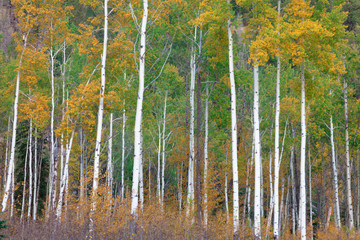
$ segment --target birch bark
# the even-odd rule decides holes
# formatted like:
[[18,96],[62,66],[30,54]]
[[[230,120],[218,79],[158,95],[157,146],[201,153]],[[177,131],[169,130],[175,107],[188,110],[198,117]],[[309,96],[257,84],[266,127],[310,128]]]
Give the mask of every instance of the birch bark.
[[[274,166],[274,239],[278,239],[279,237],[279,172],[280,168],[279,161],[279,154],[280,150],[279,145],[279,130],[280,126],[279,122],[280,114],[280,83],[281,65],[280,52],[278,57],[277,55],[277,70],[276,93],[276,103],[275,126],[275,143]],[[278,15],[280,18],[280,0],[278,2]]]
[[123,117],[122,134],[122,155],[121,172],[121,199],[124,200],[124,172],[125,154],[125,131],[126,119],[125,104],[125,100],[124,102]]
[[348,114],[347,93],[347,84],[345,80],[344,81],[343,89],[344,95],[344,101],[345,121],[345,133],[346,153],[346,191],[347,195],[346,198],[347,202],[348,220],[348,229],[352,229],[354,225],[353,210],[352,198],[351,187],[351,170],[349,145],[348,120]]
[[110,113],[109,133],[108,148],[108,153],[107,172],[107,183],[108,191],[109,196],[113,195],[112,194],[113,173],[112,154],[112,149],[113,131],[113,113]]
[[332,154],[332,158],[333,178],[333,186],[334,190],[335,210],[335,223],[336,227],[340,228],[341,226],[341,222],[339,205],[338,186],[338,180],[336,162],[335,152],[334,137],[333,120],[331,115],[330,120],[330,124],[331,140]]
[[33,180],[32,163],[32,133],[33,129],[32,124],[32,119],[30,119],[30,127],[29,132],[30,130],[29,137],[29,194],[28,207],[28,211],[27,215],[29,219],[30,218],[31,212],[32,203],[33,185]]
[[195,54],[195,50],[194,45],[196,41],[197,33],[197,27],[195,27],[194,39],[194,43],[193,42],[191,49],[190,70],[191,74],[190,93],[190,116],[189,147],[189,161],[188,180],[187,203],[187,207],[186,214],[188,217],[190,213],[190,209],[193,209],[194,193],[194,167],[195,149],[194,145],[195,145],[194,133],[195,111],[195,76],[196,72]]
[[[233,39],[232,35],[231,22],[229,17],[227,23],[228,43],[229,65],[230,84],[231,92],[231,121],[232,143],[232,161],[233,183],[233,226],[234,236],[237,236],[239,232],[239,192],[238,179],[237,144],[237,131],[236,98],[236,90],[234,73],[233,56]],[[227,0],[227,4],[231,1]]]
[[301,149],[300,172],[300,193],[299,214],[300,222],[301,238],[302,240],[306,240],[306,171],[305,167],[306,161],[306,126],[305,93],[305,69],[304,62],[301,66]]
[[167,97],[167,93],[166,91],[165,98],[164,108],[163,121],[163,129],[162,138],[163,142],[162,147],[163,147],[162,154],[162,165],[161,182],[161,202],[163,205],[164,199],[165,179],[165,168],[166,152],[165,154],[166,146],[165,148],[166,142],[166,138],[165,134],[166,128],[166,115]]
[[131,214],[136,215],[137,210],[138,206],[139,196],[139,174],[142,158],[141,160],[142,144],[141,138],[142,130],[142,120],[143,98],[144,92],[145,70],[145,60],[146,38],[146,30],[148,11],[148,0],[143,0],[143,14],[141,28],[140,48],[139,65],[139,85],[137,103],[135,123],[134,134],[134,155],[133,178],[132,183],[131,206]]
[[3,213],[6,209],[11,187],[13,184],[12,182],[13,178],[13,174],[15,162],[15,155],[16,139],[17,129],[18,107],[19,96],[20,76],[20,70],[22,63],[22,58],[27,42],[27,36],[29,35],[23,36],[24,42],[24,44],[23,51],[20,58],[19,63],[19,70],[17,74],[16,82],[16,86],[14,104],[14,115],[13,119],[12,138],[10,154],[10,158],[8,164],[8,172],[6,177],[6,181],[4,193],[2,203],[2,211]]
[[258,65],[255,65],[254,68],[254,131],[255,153],[254,155],[255,159],[255,172],[254,207],[254,233],[256,239],[261,239],[261,181],[261,162],[260,149],[261,145],[260,140],[260,135],[259,112],[259,80]]
[[[208,201],[207,185],[208,157],[208,104],[209,92],[207,84],[206,86],[206,91],[205,110],[205,114],[204,118],[205,122],[204,151],[204,222],[206,228],[208,221],[207,201]],[[225,188],[225,191],[227,191],[227,188]],[[227,203],[227,199],[225,199],[226,201],[226,205]],[[227,192],[224,193],[227,194]]]

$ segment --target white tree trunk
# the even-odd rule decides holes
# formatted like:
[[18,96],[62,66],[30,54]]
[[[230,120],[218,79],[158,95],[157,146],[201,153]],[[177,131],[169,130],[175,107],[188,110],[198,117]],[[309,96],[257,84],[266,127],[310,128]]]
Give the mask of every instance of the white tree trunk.
[[[237,120],[236,109],[237,111],[236,104],[236,90],[234,73],[233,56],[233,41],[230,18],[228,18],[227,23],[228,43],[229,65],[230,84],[231,92],[231,121],[232,143],[232,159],[233,181],[233,219],[234,235],[238,235],[239,229],[239,196],[238,175],[237,142]],[[229,3],[229,0],[226,1]]]
[[136,215],[138,204],[139,178],[139,174],[142,158],[141,160],[142,144],[141,138],[142,132],[142,120],[143,98],[144,92],[145,70],[145,60],[146,38],[146,29],[148,13],[148,0],[143,0],[143,14],[141,28],[140,50],[139,63],[139,85],[137,103],[135,123],[134,132],[134,156],[133,177],[132,181],[131,210],[131,215]]
[[345,133],[346,153],[346,189],[347,197],[346,195],[347,200],[348,220],[348,229],[352,229],[354,225],[353,214],[352,196],[351,189],[351,166],[350,162],[349,145],[348,121],[348,116],[347,95],[347,84],[345,80],[344,81],[344,87],[343,85],[344,91],[344,101],[345,121]]
[[[204,221],[205,227],[207,226],[208,222],[208,210],[207,203],[208,199],[207,184],[208,164],[208,104],[209,92],[207,84],[206,86],[206,91],[205,110],[205,114],[204,118],[205,122],[205,130],[204,149]],[[224,189],[226,190],[225,194],[227,194],[227,188]]]
[[72,133],[69,144],[67,144],[66,155],[63,174],[61,177],[62,178],[61,183],[59,197],[57,206],[56,213],[57,218],[61,219],[62,210],[63,200],[68,184],[69,170],[69,162],[70,154],[74,136],[75,130]]
[[261,162],[260,149],[261,145],[260,140],[260,134],[259,111],[259,78],[258,67],[256,64],[254,67],[254,132],[255,154],[254,153],[255,161],[255,176],[254,199],[254,233],[256,239],[261,239],[261,181]]
[[37,201],[38,177],[38,171],[37,154],[37,128],[35,128],[34,146],[34,183],[33,200],[33,221],[36,221],[37,211],[37,207],[38,203]]
[[300,222],[301,238],[302,240],[306,240],[306,167],[305,169],[306,161],[306,126],[305,93],[305,71],[304,62],[301,66],[301,142],[300,177],[300,193],[299,214]]
[[179,196],[179,211],[181,215],[182,209],[182,181],[183,165],[183,160],[181,163],[181,167],[179,183],[179,192],[178,190]]
[[113,131],[113,113],[110,113],[110,121],[109,126],[110,124],[109,131],[108,149],[108,153],[107,172],[107,185],[109,192],[109,196],[113,195],[112,194],[113,173],[112,154],[112,149]]
[[55,99],[55,93],[54,72],[54,63],[55,53],[54,55],[52,47],[50,51],[51,69],[51,109],[50,130],[50,142],[51,146],[50,151],[50,165],[49,178],[48,207],[48,211],[52,211],[55,206],[56,192],[56,180],[57,178],[55,149],[54,124]]
[[31,212],[32,201],[33,187],[33,180],[32,163],[32,128],[32,119],[30,119],[30,127],[29,132],[30,130],[29,137],[29,190],[28,211],[28,215],[27,213],[28,218],[30,218]]
[[272,218],[274,206],[274,194],[273,189],[272,172],[272,152],[270,148],[269,155],[269,173],[270,191],[270,203],[269,210],[267,218],[266,236],[266,239],[268,239],[268,230],[270,227],[272,222]]
[[284,205],[284,190],[285,184],[285,180],[283,177],[282,181],[281,196],[280,206],[279,217],[279,236],[281,232],[281,227],[282,223],[281,225],[282,220],[282,216]]
[[29,137],[28,135],[27,144],[25,160],[24,174],[23,187],[23,194],[22,199],[21,212],[20,221],[22,221],[24,214],[25,205],[26,193],[26,188],[27,172],[27,164],[29,148]]
[[166,138],[165,134],[166,128],[166,115],[167,97],[167,93],[166,91],[165,98],[164,108],[163,121],[163,129],[162,138],[163,142],[162,147],[163,147],[162,154],[162,160],[163,158],[162,164],[161,183],[162,181],[161,192],[161,202],[163,205],[164,199],[165,179],[165,168],[166,154],[165,149],[166,151]]
[[[65,68],[66,60],[66,44],[64,40],[63,55],[63,66],[62,73],[63,77],[62,86],[62,121],[64,121],[65,111],[65,90],[66,66]],[[63,147],[64,142],[64,138],[63,133],[61,133],[60,142],[60,166],[61,164],[60,176],[64,175],[63,174],[64,166],[64,145]],[[60,185],[62,184],[61,180],[63,179],[61,177],[60,181]]]
[[6,145],[5,156],[4,172],[3,175],[4,176],[3,180],[3,184],[5,187],[6,183],[6,177],[5,177],[7,172],[8,166],[8,158],[9,144],[10,146],[9,141],[10,137],[11,138],[9,133],[10,133],[11,122],[11,118],[9,114],[8,122],[7,137]]
[[[107,52],[108,30],[108,0],[104,0],[104,30],[103,47],[103,51],[101,61],[101,83],[100,94],[98,114],[96,142],[95,151],[94,167],[93,186],[93,197],[95,197],[98,186],[99,176],[99,161],[101,152],[101,141],[102,129],[104,106],[105,81],[106,79],[105,72],[106,74],[106,58]],[[95,211],[95,203],[93,202],[94,209]]]
[[159,122],[158,127],[158,136],[159,140],[158,151],[158,158],[157,175],[157,197],[160,204],[161,205],[162,205],[161,198],[161,125]]
[[225,183],[224,187],[225,195],[225,207],[227,219],[227,223],[230,223],[229,212],[228,196],[228,184],[227,177],[227,173],[225,170]]
[[11,179],[12,177],[11,192],[11,205],[10,216],[11,220],[13,219],[14,209],[14,194],[15,186],[14,171],[14,167],[15,163],[12,168],[12,174]]
[[10,193],[10,189],[13,184],[12,182],[13,178],[13,174],[15,162],[15,154],[16,140],[17,128],[18,106],[19,95],[20,77],[20,71],[22,63],[22,58],[25,47],[26,49],[27,36],[24,35],[24,44],[23,51],[20,58],[19,63],[19,70],[17,74],[16,85],[14,104],[14,115],[13,119],[12,138],[10,154],[10,158],[8,164],[8,172],[7,172],[5,188],[2,203],[2,213],[6,210],[8,198]]
[[335,223],[336,227],[340,228],[341,226],[341,222],[339,205],[338,186],[338,180],[336,162],[335,154],[334,135],[333,124],[332,115],[330,118],[330,124],[331,140],[332,154],[332,158],[333,178],[333,186],[334,190],[335,210]]
[[125,131],[126,119],[125,104],[125,100],[124,102],[123,117],[122,134],[122,155],[121,172],[121,199],[124,200],[124,172],[125,154]]
[[[279,145],[279,131],[280,125],[279,121],[280,115],[280,90],[281,68],[281,63],[280,52],[278,57],[277,55],[277,70],[276,93],[276,103],[275,126],[275,144],[274,167],[274,236],[273,234],[275,240],[279,238],[279,172],[280,168],[279,161],[280,163],[279,154],[280,150]],[[278,14],[280,18],[280,0],[278,2]]]
[[195,84],[196,70],[195,53],[195,49],[194,44],[196,43],[197,31],[197,27],[195,27],[194,38],[194,42],[191,48],[190,71],[191,76],[190,79],[190,118],[189,141],[189,156],[188,179],[187,203],[186,217],[190,215],[190,209],[193,209],[194,205],[194,168],[195,146],[194,132],[195,112]]

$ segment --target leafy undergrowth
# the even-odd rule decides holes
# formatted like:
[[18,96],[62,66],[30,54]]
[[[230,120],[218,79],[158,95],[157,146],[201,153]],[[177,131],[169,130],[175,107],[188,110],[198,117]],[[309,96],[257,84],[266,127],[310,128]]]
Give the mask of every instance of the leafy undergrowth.
[[[135,220],[130,213],[130,201],[117,199],[104,197],[97,200],[96,211],[92,214],[90,210],[91,204],[90,200],[86,199],[82,202],[73,199],[68,201],[68,205],[63,208],[61,219],[55,216],[55,212],[51,212],[46,216],[45,211],[41,214],[36,222],[29,220],[26,216],[21,222],[18,212],[12,220],[7,221],[8,228],[2,230],[1,234],[3,234],[11,239],[48,239],[59,240],[72,239],[76,240],[89,239],[172,239],[234,239],[232,221],[232,216],[230,214],[228,222],[226,215],[222,210],[210,215],[207,227],[200,227],[195,224],[195,215],[186,217],[186,210],[179,211],[177,206],[168,205],[164,204],[164,210],[157,201],[148,200],[144,205],[143,209],[138,211],[138,216]],[[339,230],[331,223],[327,229],[323,228],[314,229],[314,239],[329,240],[351,240],[360,239],[360,235],[355,231],[347,232],[343,229]],[[249,221],[244,221],[244,225],[241,224],[240,228],[239,239],[254,239],[252,229],[249,225]],[[285,221],[283,227],[286,229],[282,231],[281,239],[300,239],[300,233],[292,234],[290,222]],[[263,240],[267,235],[272,237],[272,230],[266,228],[266,219],[264,219],[262,228]],[[93,234],[89,233],[90,219],[94,221]],[[310,237],[312,232],[310,226],[307,227],[307,236]],[[6,213],[2,216],[6,218]]]
[[[226,214],[220,213],[209,217],[208,227],[199,228],[195,223],[195,217],[186,217],[186,211],[179,211],[168,205],[162,210],[158,202],[148,201],[144,206],[143,211],[139,210],[137,219],[133,218],[130,213],[130,202],[128,201],[113,200],[111,205],[109,201],[101,201],[101,204],[97,204],[95,213],[91,215],[90,206],[90,200],[82,204],[76,203],[68,205],[60,219],[56,217],[52,212],[47,218],[45,213],[35,222],[26,218],[21,222],[19,216],[14,216],[8,229],[4,230],[4,234],[12,239],[52,239],[56,240],[73,239],[79,240],[84,239],[202,239],[233,239],[232,223],[227,223]],[[240,239],[251,239],[251,228],[242,228],[240,235]],[[91,236],[89,233],[90,215],[94,222],[94,230]]]

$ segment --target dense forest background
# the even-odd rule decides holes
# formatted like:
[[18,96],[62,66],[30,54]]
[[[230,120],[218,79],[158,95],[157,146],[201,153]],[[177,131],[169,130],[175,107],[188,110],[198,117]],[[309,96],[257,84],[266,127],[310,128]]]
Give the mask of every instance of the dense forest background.
[[0,172],[1,217],[9,226],[1,233],[13,239],[299,239],[360,239],[360,51],[360,2],[356,0],[254,0],[119,0],[0,0]]

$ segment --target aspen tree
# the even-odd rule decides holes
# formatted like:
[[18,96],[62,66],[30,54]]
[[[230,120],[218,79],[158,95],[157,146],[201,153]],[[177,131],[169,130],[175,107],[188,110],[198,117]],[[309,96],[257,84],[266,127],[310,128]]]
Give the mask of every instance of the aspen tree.
[[[280,125],[279,121],[280,115],[280,94],[281,64],[280,51],[277,57],[277,66],[276,89],[276,103],[275,126],[275,140],[274,167],[274,239],[278,239],[279,237],[279,174],[280,168],[279,161],[279,131]],[[280,18],[281,1],[279,0],[278,3],[278,15]],[[278,34],[280,34],[279,32],[278,30]]]
[[166,128],[166,116],[167,92],[166,90],[165,97],[164,108],[163,121],[163,125],[162,142],[163,140],[162,148],[163,146],[162,155],[162,159],[163,159],[162,163],[161,182],[161,202],[163,205],[164,199],[165,181],[165,166],[166,152],[165,154],[166,146],[166,138],[165,134]]
[[[208,209],[207,205],[208,199],[207,181],[208,173],[208,106],[209,90],[207,84],[206,87],[206,91],[205,110],[205,114],[204,118],[205,124],[204,129],[205,127],[204,146],[204,223],[205,227],[207,226],[208,222]],[[227,201],[227,195],[226,197],[226,205],[227,207],[228,208]],[[227,188],[225,188],[225,194],[227,194]],[[228,211],[229,210],[227,208],[227,213]],[[226,186],[227,182],[225,182]]]
[[104,109],[104,101],[106,73],[106,61],[107,53],[108,31],[108,0],[104,0],[104,30],[103,47],[103,51],[101,57],[101,78],[100,93],[97,124],[96,140],[94,158],[94,168],[92,196],[91,216],[90,221],[90,235],[92,235],[93,229],[94,220],[93,219],[93,215],[96,209],[96,201],[97,191],[99,183],[99,165],[101,150],[101,140]]
[[14,185],[13,181],[15,161],[15,153],[16,141],[17,127],[19,98],[19,93],[20,77],[22,61],[22,57],[24,53],[26,47],[27,39],[28,36],[30,31],[25,35],[23,35],[23,48],[22,52],[20,56],[19,64],[19,68],[16,79],[16,87],[15,92],[14,107],[13,123],[12,134],[12,138],[10,154],[10,158],[8,164],[8,172],[6,178],[6,182],[2,203],[2,211],[3,213],[6,209],[8,200],[10,192],[10,188]]
[[351,167],[350,160],[349,139],[349,134],[348,127],[349,129],[348,122],[348,115],[347,84],[345,80],[344,81],[343,85],[344,103],[345,127],[345,131],[346,161],[346,195],[347,193],[346,199],[347,203],[348,219],[348,227],[350,230],[354,227],[353,206],[352,202],[351,183]]
[[[237,123],[236,108],[236,91],[234,71],[233,56],[233,42],[231,22],[230,18],[228,18],[227,23],[228,42],[229,62],[230,89],[231,91],[231,122],[232,144],[232,162],[233,184],[233,224],[234,236],[237,236],[239,231],[239,190],[238,175],[237,142]],[[227,0],[228,5],[231,1]]]
[[335,153],[334,136],[333,119],[331,115],[330,118],[330,127],[331,139],[332,159],[333,180],[334,195],[335,205],[335,212],[334,210],[335,218],[335,223],[336,227],[340,228],[341,226],[340,210],[339,205],[338,186],[338,181],[337,170]]
[[133,177],[132,182],[131,205],[131,215],[136,216],[137,212],[139,197],[139,179],[141,163],[142,159],[141,160],[142,144],[141,138],[142,130],[143,102],[145,73],[146,34],[146,29],[148,13],[148,0],[143,0],[143,14],[141,26],[140,39],[140,44],[139,67],[139,85],[137,102],[135,123],[134,132],[134,156]]
[[188,179],[187,202],[187,206],[186,215],[189,216],[190,212],[193,208],[194,200],[194,172],[195,150],[194,126],[195,118],[195,78],[196,72],[195,49],[194,44],[196,43],[197,33],[197,27],[195,27],[194,34],[194,41],[191,46],[190,67],[190,75],[191,73],[190,80],[190,118],[189,141],[189,162]]

